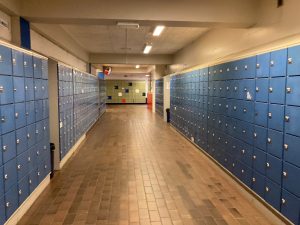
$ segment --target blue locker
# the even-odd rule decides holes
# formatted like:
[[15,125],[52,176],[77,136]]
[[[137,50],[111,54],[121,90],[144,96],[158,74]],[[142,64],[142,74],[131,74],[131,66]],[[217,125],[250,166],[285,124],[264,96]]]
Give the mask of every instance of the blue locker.
[[252,146],[242,142],[241,148],[240,151],[240,156],[239,158],[242,163],[248,167],[252,167],[252,165],[253,151],[254,151]]
[[4,224],[6,222],[5,207],[5,201],[4,196],[1,196],[0,199],[0,224]]
[[46,59],[42,59],[42,79],[48,79],[48,60]]
[[256,74],[256,56],[252,57],[250,57],[240,60],[239,59],[239,64],[241,68],[241,77],[242,79],[249,78],[254,78]]
[[240,170],[241,168],[240,175],[239,179],[245,184],[249,187],[251,187],[252,183],[252,169],[246,165],[245,165],[242,163],[241,162],[239,168],[240,166]]
[[29,149],[28,150],[28,155],[29,155],[28,159],[28,163],[29,171],[31,171],[35,169],[37,165],[37,161],[36,148],[37,150],[36,145],[35,145]]
[[49,116],[49,103],[48,99],[44,99],[43,102],[43,110],[42,108],[43,115],[43,119],[50,117]]
[[300,75],[300,46],[296,46],[288,48],[288,58],[287,63],[288,61],[287,68],[287,75]]
[[43,118],[43,100],[37,100],[39,101],[35,101],[35,120],[38,121],[42,120]]
[[256,91],[255,83],[255,79],[248,79],[240,81],[242,85],[241,90],[243,93],[243,99],[246,100],[255,100],[255,89]]
[[270,63],[270,77],[286,76],[287,66],[287,49],[283,49],[279,50],[271,52]]
[[16,183],[17,179],[17,173],[16,160],[15,158],[4,164],[4,171],[3,169],[4,177],[4,188],[5,192],[8,192],[11,187]]
[[9,219],[13,213],[17,210],[18,206],[18,191],[17,186],[15,183],[7,192],[5,195],[5,199],[6,213],[6,219]]
[[263,198],[264,198],[265,190],[265,178],[266,180],[265,176],[261,175],[261,174],[254,171],[253,170],[252,186],[251,188],[260,196]]
[[23,77],[13,77],[14,87],[14,102],[21,102],[25,101],[25,81]]
[[267,177],[278,184],[280,184],[281,186],[282,170],[282,160],[269,154],[267,154],[266,171],[266,177]]
[[[42,98],[44,99],[48,98],[48,80],[42,80],[42,89],[41,87],[42,91]],[[71,83],[70,83],[71,85],[73,84]]]
[[14,104],[9,104],[11,105],[3,105],[0,107],[1,111],[1,130],[2,134],[4,134],[13,131],[15,128],[15,113]]
[[300,143],[300,138],[298,137],[286,134],[284,140],[284,160],[299,167],[300,167],[300,153],[299,149]]
[[29,190],[28,175],[26,175],[23,179],[18,182],[18,201],[20,206],[25,200],[26,200],[29,195]]
[[29,175],[29,188],[30,194],[34,191],[38,184],[37,168],[36,168],[32,170]]
[[266,103],[256,102],[255,104],[254,123],[257,125],[264,126],[262,127],[267,127],[268,123],[268,104]]
[[14,102],[13,85],[13,78],[10,76],[0,76],[0,102],[2,105],[5,104],[9,104]]
[[25,97],[26,101],[30,101],[34,100],[34,86],[33,79],[31,78],[25,78]]
[[[4,178],[3,169],[2,163],[0,166],[0,179],[1,177],[0,182],[0,197],[1,199],[4,194],[4,183],[3,176]],[[1,205],[1,201],[0,203]]]
[[33,77],[33,60],[32,55],[24,54],[24,73],[25,77]]
[[16,157],[16,140],[15,131],[13,131],[13,132],[2,135],[2,147],[3,163],[5,163],[12,159]]
[[282,105],[273,104],[269,104],[268,122],[268,127],[275,130],[282,131],[283,131],[284,123],[284,106]]
[[298,224],[299,222],[300,204],[300,199],[286,190],[282,189],[282,196],[281,209],[281,213],[286,217],[292,222],[295,224]]
[[240,103],[240,107],[238,113],[238,118],[247,122],[252,123],[254,122],[254,102],[250,101],[241,101]]
[[15,76],[24,76],[24,68],[23,61],[24,61],[23,57],[23,53],[19,51],[13,49],[12,52],[12,58],[13,74]]
[[23,127],[23,128],[16,130],[16,145],[17,155],[18,155],[26,151],[27,149],[28,142],[27,135],[27,127]]
[[297,77],[288,77],[287,80],[286,97],[286,104],[289,105],[300,106],[300,93],[299,89],[300,83],[300,76],[295,76]]
[[26,126],[26,110],[25,103],[16,103],[15,106],[15,125],[16,129],[18,129],[22,127]]
[[41,79],[34,79],[34,92],[35,100],[38,100],[43,98],[43,94],[42,87],[43,80]]
[[17,173],[18,181],[19,181],[25,177],[25,175],[27,175],[29,171],[29,167],[28,158],[29,156],[28,151],[26,151],[24,152],[17,157]]
[[42,60],[39,58],[33,56],[33,72],[34,78],[42,78]]
[[26,102],[26,123],[27,125],[31,124],[35,122],[35,106],[34,101],[28,101],[30,102]]
[[256,85],[255,92],[256,90],[255,100],[261,102],[268,102],[269,96],[269,79],[267,78],[258,78],[260,79],[256,79]]
[[298,197],[300,197],[300,184],[299,180],[300,168],[293,165],[289,163],[285,162],[283,164],[283,173],[282,171],[283,177],[282,182],[282,187]]
[[253,152],[253,167],[255,170],[263,175],[267,174],[266,173],[266,168],[267,154],[263,151],[256,148],[255,148]]
[[30,124],[32,125],[28,125],[27,128],[27,134],[28,148],[31,148],[34,144],[35,146],[36,141],[35,136],[35,124]]
[[283,104],[285,103],[285,94],[286,78],[284,77],[279,77],[277,78],[272,78],[270,79],[269,90],[269,101],[270,103]]
[[269,129],[268,131],[267,148],[268,153],[273,155],[281,159],[282,159],[283,155],[283,133],[281,132]]
[[277,184],[268,179],[266,179],[265,196],[265,200],[272,206],[277,210],[280,211],[281,199],[281,187]]
[[2,45],[0,45],[0,74],[5,75],[12,75],[12,53],[11,49]]
[[270,71],[270,53],[267,53],[263,54],[257,55],[256,60],[256,77],[269,77]]
[[35,127],[36,137],[36,141],[37,143],[41,141],[43,138],[43,133],[44,121],[40,121],[36,123],[36,129]]
[[288,106],[286,107],[285,124],[285,129],[286,133],[298,136],[300,136],[300,128],[299,124],[300,118],[300,107]]
[[254,145],[255,147],[265,151],[267,150],[267,144],[268,132],[267,128],[259,126],[255,126],[254,129]]

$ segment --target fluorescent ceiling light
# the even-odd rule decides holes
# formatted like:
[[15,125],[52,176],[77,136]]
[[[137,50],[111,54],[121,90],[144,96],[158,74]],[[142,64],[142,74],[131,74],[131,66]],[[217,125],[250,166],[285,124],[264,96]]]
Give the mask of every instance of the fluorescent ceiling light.
[[151,76],[147,74],[148,75],[144,75],[147,77]]
[[130,29],[139,29],[139,25],[138,23],[126,22],[117,22],[117,26]]
[[165,26],[159,25],[161,26],[156,26],[155,30],[154,28],[153,36],[160,36],[160,35],[165,28]]
[[140,68],[140,65],[136,65],[135,68],[138,69]]
[[146,45],[143,52],[145,54],[149,54],[152,48],[152,45]]

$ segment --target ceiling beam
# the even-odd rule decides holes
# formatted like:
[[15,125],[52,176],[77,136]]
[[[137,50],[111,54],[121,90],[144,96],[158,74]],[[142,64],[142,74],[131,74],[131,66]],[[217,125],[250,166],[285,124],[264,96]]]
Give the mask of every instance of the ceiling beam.
[[129,55],[123,54],[90,54],[90,63],[95,64],[129,64],[150,65],[168,65],[173,63],[173,55],[154,55],[128,54]]
[[108,1],[100,0],[63,0],[43,0],[43,4],[36,0],[21,1],[21,12],[22,16],[28,19],[32,22],[41,23],[72,24],[105,24],[109,25],[114,24],[118,21],[131,21],[138,22],[142,25],[147,25],[164,24],[168,26],[191,26],[218,27],[222,26],[231,27],[249,27],[256,23],[256,12],[257,0],[226,0],[226,4],[223,0],[176,0],[170,1],[154,0],[150,1],[132,0],[127,1],[121,0],[112,0]]

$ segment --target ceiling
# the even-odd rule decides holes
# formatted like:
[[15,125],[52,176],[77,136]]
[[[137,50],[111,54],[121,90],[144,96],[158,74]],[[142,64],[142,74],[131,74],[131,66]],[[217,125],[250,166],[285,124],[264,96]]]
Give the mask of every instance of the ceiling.
[[190,27],[167,27],[159,37],[153,37],[152,34],[154,27],[150,26],[142,26],[138,29],[126,29],[122,27],[118,27],[117,25],[60,25],[80,46],[88,52],[93,53],[127,54],[141,54],[146,43],[152,43],[153,47],[151,54],[173,54],[188,44],[199,38],[202,34],[208,30],[208,28]]

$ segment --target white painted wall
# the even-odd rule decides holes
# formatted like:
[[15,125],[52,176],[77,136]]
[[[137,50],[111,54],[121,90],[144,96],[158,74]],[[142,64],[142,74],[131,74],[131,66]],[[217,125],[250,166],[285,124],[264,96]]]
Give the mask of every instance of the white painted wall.
[[170,108],[170,76],[168,75],[163,78],[164,80],[164,121],[167,121],[167,116],[166,109],[169,108]]
[[87,67],[87,63],[78,58],[61,48],[33,30],[31,28],[31,44],[32,50],[33,50],[47,57],[57,60],[73,67],[77,68],[82,71],[86,71]]
[[300,43],[300,25],[299,27],[300,15],[299,11],[300,7],[300,0],[285,0],[283,7],[279,8],[276,7],[276,1],[272,0],[261,0],[258,6],[258,23],[253,27],[245,29],[228,29],[224,28],[214,29],[210,31],[177,53],[174,58],[174,64],[184,64],[185,68],[200,65],[209,65],[223,60],[227,60],[245,55],[252,54],[262,51],[266,51],[298,43]]

